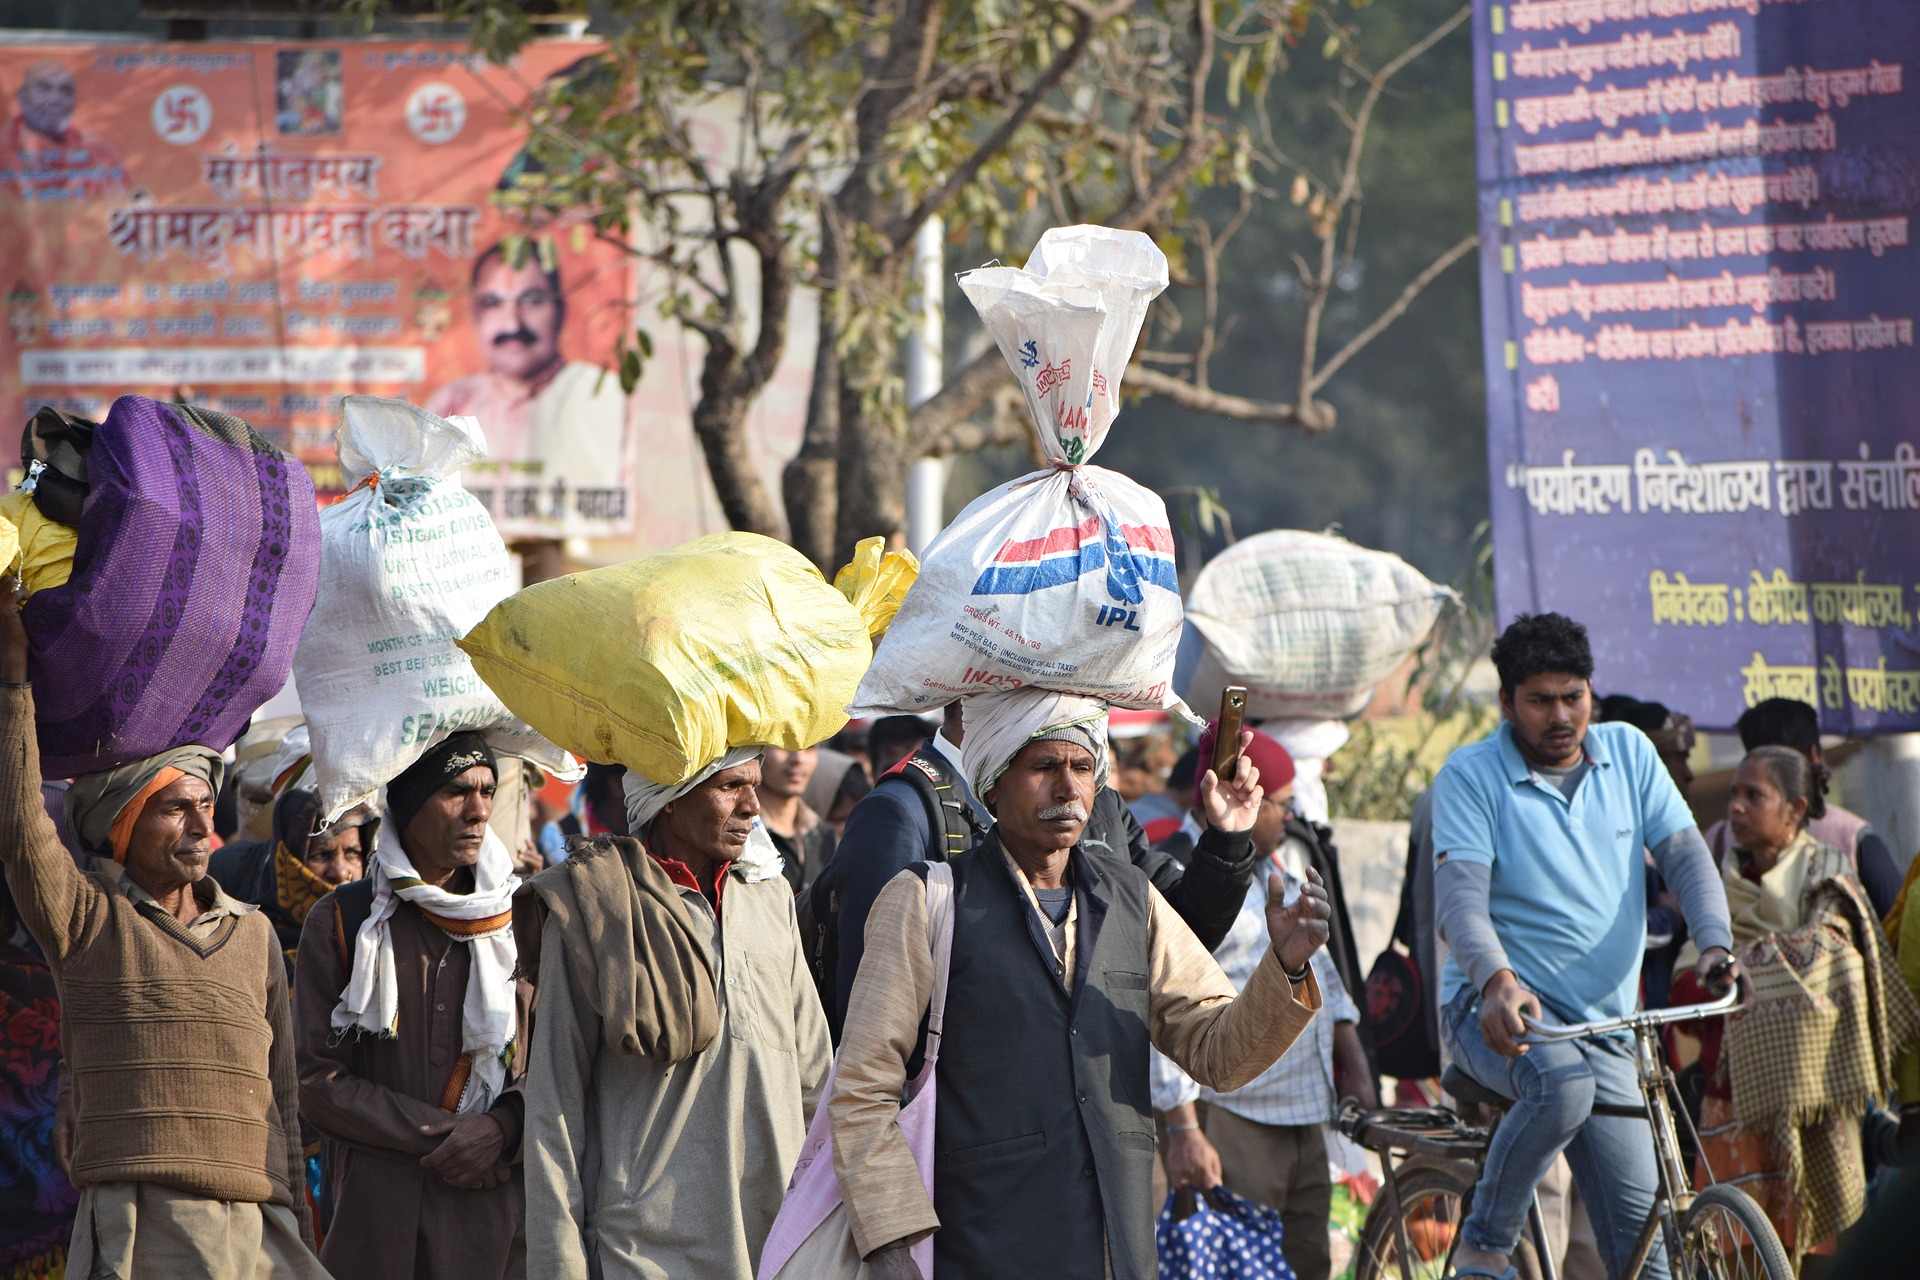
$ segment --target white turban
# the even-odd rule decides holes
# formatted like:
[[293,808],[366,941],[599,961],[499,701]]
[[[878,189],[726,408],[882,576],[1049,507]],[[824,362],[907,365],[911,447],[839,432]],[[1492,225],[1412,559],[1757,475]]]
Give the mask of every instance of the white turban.
[[969,783],[981,803],[1021,749],[1035,740],[1058,739],[1075,742],[1089,750],[1095,758],[1095,786],[1103,785],[1108,776],[1107,704],[1097,699],[1023,687],[1012,691],[985,694],[969,699],[965,706],[963,753]]
[[[764,750],[759,744],[734,747],[684,782],[668,785],[655,783],[630,768],[626,771],[623,784],[629,831],[634,837],[644,840],[648,828],[661,810],[721,772],[744,764],[759,757]],[[738,863],[748,881],[755,882],[781,874],[781,859],[763,825],[758,820]]]

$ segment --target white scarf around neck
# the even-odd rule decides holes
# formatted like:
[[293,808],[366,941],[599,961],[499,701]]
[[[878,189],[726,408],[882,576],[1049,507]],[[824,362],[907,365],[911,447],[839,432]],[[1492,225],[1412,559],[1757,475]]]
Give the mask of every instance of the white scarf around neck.
[[470,894],[454,894],[423,881],[402,847],[392,815],[384,812],[370,874],[373,884],[372,909],[354,941],[351,976],[330,1020],[334,1029],[391,1038],[398,1033],[398,985],[390,922],[402,899],[449,922],[498,922],[471,937],[448,936],[471,949],[471,964],[462,1014],[462,1050],[469,1068],[455,1109],[457,1115],[486,1112],[502,1091],[514,1042],[517,953],[511,929],[511,899],[520,882],[511,854],[491,828],[486,831]]

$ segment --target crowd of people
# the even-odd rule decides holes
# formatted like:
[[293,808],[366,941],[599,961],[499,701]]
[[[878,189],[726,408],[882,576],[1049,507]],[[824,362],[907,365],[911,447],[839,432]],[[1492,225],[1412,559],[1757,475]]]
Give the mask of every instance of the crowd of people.
[[[1343,1101],[1380,1104],[1382,1051],[1327,814],[1295,799],[1297,761],[1273,734],[1244,730],[1223,777],[1211,726],[1193,747],[1116,757],[1103,702],[1030,688],[950,703],[940,722],[889,716],[805,750],[736,746],[673,786],[595,763],[562,808],[528,796],[527,768],[475,732],[452,732],[385,785],[382,801],[334,820],[291,769],[250,841],[221,802],[235,791],[223,753],[198,746],[68,781],[41,778],[26,652],[11,585],[0,591],[0,854],[8,890],[0,923],[1,1276],[387,1277],[752,1277],[822,1114],[852,1246],[876,1280],[941,1275],[1141,1278],[1155,1274],[1155,1186],[1226,1187],[1279,1212],[1286,1259],[1300,1280],[1330,1280],[1331,1124]],[[1528,1044],[1529,1026],[1703,1001],[1745,975],[1748,1003],[1735,1021],[1687,1024],[1668,1046],[1697,1106],[1700,1169],[1749,1189],[1796,1253],[1822,1252],[1865,1211],[1869,1178],[1900,1155],[1898,1104],[1920,1102],[1919,899],[1880,836],[1830,801],[1814,709],[1776,699],[1748,711],[1726,819],[1702,831],[1687,803],[1692,725],[1660,704],[1596,695],[1582,627],[1550,613],[1518,619],[1495,643],[1502,725],[1449,759],[1415,812],[1402,932],[1433,997],[1421,1012],[1444,1059],[1510,1102],[1454,1249],[1452,1275],[1510,1280],[1528,1207],[1565,1160],[1603,1273],[1621,1274],[1655,1190],[1645,1122],[1593,1109],[1638,1100],[1630,1041]],[[928,1063],[940,1094],[930,1171],[899,1119]],[[929,939],[950,918],[950,957]]]

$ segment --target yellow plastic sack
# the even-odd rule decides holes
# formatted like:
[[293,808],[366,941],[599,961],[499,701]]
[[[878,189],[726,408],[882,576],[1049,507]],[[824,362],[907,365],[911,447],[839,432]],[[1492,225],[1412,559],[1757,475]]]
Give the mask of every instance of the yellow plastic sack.
[[713,535],[637,561],[538,583],[502,600],[459,644],[502,703],[546,738],[585,759],[624,765],[658,784],[681,783],[736,745],[761,744],[795,750],[825,740],[846,724],[846,708],[872,658],[872,637],[882,632],[916,572],[911,558],[882,555],[880,539],[868,540],[831,587],[811,562],[783,543],[759,535],[735,532]]
[[836,573],[833,584],[868,620],[870,639],[877,643],[892,622],[918,573],[919,563],[910,551],[886,552],[882,538],[874,537],[857,542],[853,559]]
[[[32,493],[14,491],[0,497],[0,519],[16,530],[17,544],[15,550],[21,557],[20,571],[24,585],[24,597],[66,583],[71,575],[77,536],[75,529],[46,518],[34,504]],[[11,563],[12,556],[0,557],[0,563]]]

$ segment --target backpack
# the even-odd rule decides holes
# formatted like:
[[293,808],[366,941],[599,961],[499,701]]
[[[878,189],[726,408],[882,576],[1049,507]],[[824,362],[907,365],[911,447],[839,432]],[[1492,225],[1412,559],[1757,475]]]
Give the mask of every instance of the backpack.
[[1378,956],[1366,980],[1364,1012],[1372,1033],[1379,1072],[1400,1079],[1427,1079],[1440,1075],[1441,1064],[1435,1026],[1425,1013],[1434,996],[1430,984],[1434,976],[1422,973],[1415,936],[1414,893],[1420,844],[1417,838],[1410,838],[1408,863],[1404,877],[1399,910],[1389,946]]
[[[950,762],[927,741],[880,779],[898,777],[910,784],[925,805],[934,837],[926,861],[943,862],[971,848],[987,834],[968,803],[955,797],[957,777]],[[835,864],[831,861],[795,902],[804,957],[825,1010],[833,1011],[837,998],[840,902],[835,884]]]

